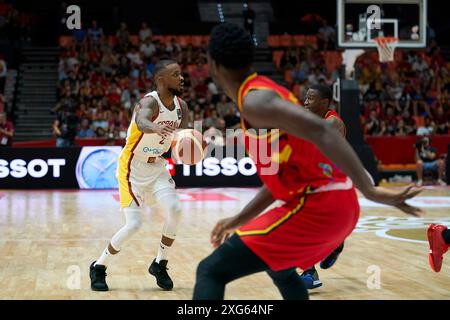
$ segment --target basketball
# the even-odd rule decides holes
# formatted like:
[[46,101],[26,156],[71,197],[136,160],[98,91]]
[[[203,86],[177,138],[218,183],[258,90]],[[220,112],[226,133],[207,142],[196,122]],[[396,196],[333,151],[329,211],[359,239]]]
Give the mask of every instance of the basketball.
[[203,136],[199,131],[192,129],[185,129],[180,131],[175,135],[173,144],[172,153],[172,157],[176,162],[181,163],[188,165],[193,165],[203,160],[206,154],[206,150],[207,144]]

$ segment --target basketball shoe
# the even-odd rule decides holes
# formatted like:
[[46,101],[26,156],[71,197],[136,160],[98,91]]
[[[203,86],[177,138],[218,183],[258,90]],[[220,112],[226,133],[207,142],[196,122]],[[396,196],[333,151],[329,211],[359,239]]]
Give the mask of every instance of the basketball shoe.
[[167,267],[168,260],[162,260],[158,263],[157,264],[156,259],[155,258],[149,268],[149,273],[155,277],[157,281],[157,285],[161,288],[165,290],[172,290],[173,286],[173,282],[167,272],[168,268]]
[[96,260],[91,264],[90,269],[91,289],[95,291],[108,291],[109,289],[105,279],[107,274],[106,273],[106,266],[102,265],[95,265]]
[[330,268],[334,265],[343,249],[344,245],[344,243],[342,243],[339,247],[335,249],[332,253],[323,260],[320,263],[321,270],[322,269],[326,269]]
[[307,289],[314,289],[322,286],[322,282],[319,278],[317,271],[314,266],[311,268],[307,270],[306,270],[300,275],[300,279],[302,280],[305,285]]
[[441,270],[443,259],[443,254],[447,252],[450,246],[450,245],[446,244],[442,235],[442,234],[447,228],[446,226],[433,224],[428,227],[427,235],[429,244],[429,263],[433,271],[438,272]]

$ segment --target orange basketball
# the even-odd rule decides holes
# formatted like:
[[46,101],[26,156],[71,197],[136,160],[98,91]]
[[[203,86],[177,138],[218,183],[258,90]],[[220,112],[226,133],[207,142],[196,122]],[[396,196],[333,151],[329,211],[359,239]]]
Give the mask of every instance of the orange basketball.
[[203,136],[200,132],[193,129],[185,129],[176,133],[172,147],[172,158],[178,163],[182,163],[188,165],[193,165],[203,160],[206,154],[206,150],[207,144]]

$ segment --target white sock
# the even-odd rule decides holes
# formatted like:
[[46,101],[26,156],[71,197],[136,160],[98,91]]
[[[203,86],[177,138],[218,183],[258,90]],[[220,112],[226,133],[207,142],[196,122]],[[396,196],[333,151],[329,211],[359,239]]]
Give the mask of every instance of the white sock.
[[171,247],[163,244],[161,241],[160,243],[157,256],[156,259],[156,263],[158,263],[162,260],[167,260],[167,258],[168,252]]
[[98,259],[94,265],[94,266],[99,265],[106,265],[107,258],[111,256],[111,254],[108,249],[109,244],[104,250],[101,255]]

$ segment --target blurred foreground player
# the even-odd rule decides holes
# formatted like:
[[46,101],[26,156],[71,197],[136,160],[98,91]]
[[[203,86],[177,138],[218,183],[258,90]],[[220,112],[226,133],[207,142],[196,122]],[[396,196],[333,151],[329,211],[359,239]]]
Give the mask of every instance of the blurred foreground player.
[[445,225],[441,225],[431,224],[428,229],[427,234],[429,245],[429,262],[431,267],[433,271],[438,272],[440,271],[442,266],[443,260],[443,255],[447,252],[450,247],[450,231]]
[[118,168],[118,174],[121,210],[125,216],[125,224],[112,238],[110,242],[98,259],[92,263],[90,269],[91,289],[97,291],[107,291],[108,287],[105,281],[107,260],[110,256],[118,253],[125,241],[138,231],[142,223],[142,214],[141,209],[144,203],[151,205],[157,203],[165,209],[167,215],[157,256],[150,265],[149,271],[156,279],[158,286],[165,290],[173,289],[173,283],[167,272],[167,254],[175,239],[179,222],[181,218],[181,207],[179,198],[175,190],[175,184],[166,168],[167,161],[161,156],[168,151],[171,145],[175,129],[187,127],[188,117],[187,104],[178,97],[182,94],[184,82],[180,66],[173,60],[162,60],[155,65],[154,76],[157,90],[147,94],[137,103],[128,131],[126,144],[119,159]]
[[[318,116],[334,125],[339,131],[344,138],[346,135],[346,128],[344,123],[338,113],[330,108],[330,104],[332,100],[332,92],[329,86],[317,84],[319,85],[314,85],[309,88],[306,94],[306,99],[304,102],[304,107]],[[314,266],[304,271],[300,276],[308,290],[313,289],[323,286],[315,266]],[[321,261],[320,266],[323,269],[331,268],[337,260],[344,247],[344,243],[342,243],[328,256],[325,259]]]
[[[355,227],[359,216],[359,207],[356,192],[350,179],[336,175],[329,163],[319,163],[324,157],[316,146],[301,138],[314,142],[329,159],[347,173],[365,196],[370,200],[394,206],[409,214],[419,215],[420,209],[407,205],[405,201],[421,191],[408,188],[400,193],[374,187],[354,151],[332,124],[301,108],[293,94],[269,79],[252,72],[251,67],[254,48],[250,36],[241,28],[233,24],[224,23],[215,27],[211,34],[208,49],[209,72],[213,79],[238,106],[241,112],[241,125],[245,134],[246,144],[254,139],[261,139],[262,143],[270,144],[272,139],[278,143],[279,153],[273,155],[273,161],[280,163],[277,174],[263,175],[264,165],[250,149],[249,153],[255,162],[258,173],[264,185],[252,201],[236,216],[220,220],[212,231],[211,242],[218,248],[198,264],[193,299],[223,299],[226,284],[241,277],[259,272],[266,271],[275,283],[284,299],[308,299],[308,292],[296,271],[296,266],[306,270],[325,258],[342,243]],[[249,128],[276,128],[281,130],[278,135],[273,132],[264,136],[254,136]],[[276,200],[282,200],[286,203],[255,218]],[[235,234],[225,241],[229,234],[236,230]]]

